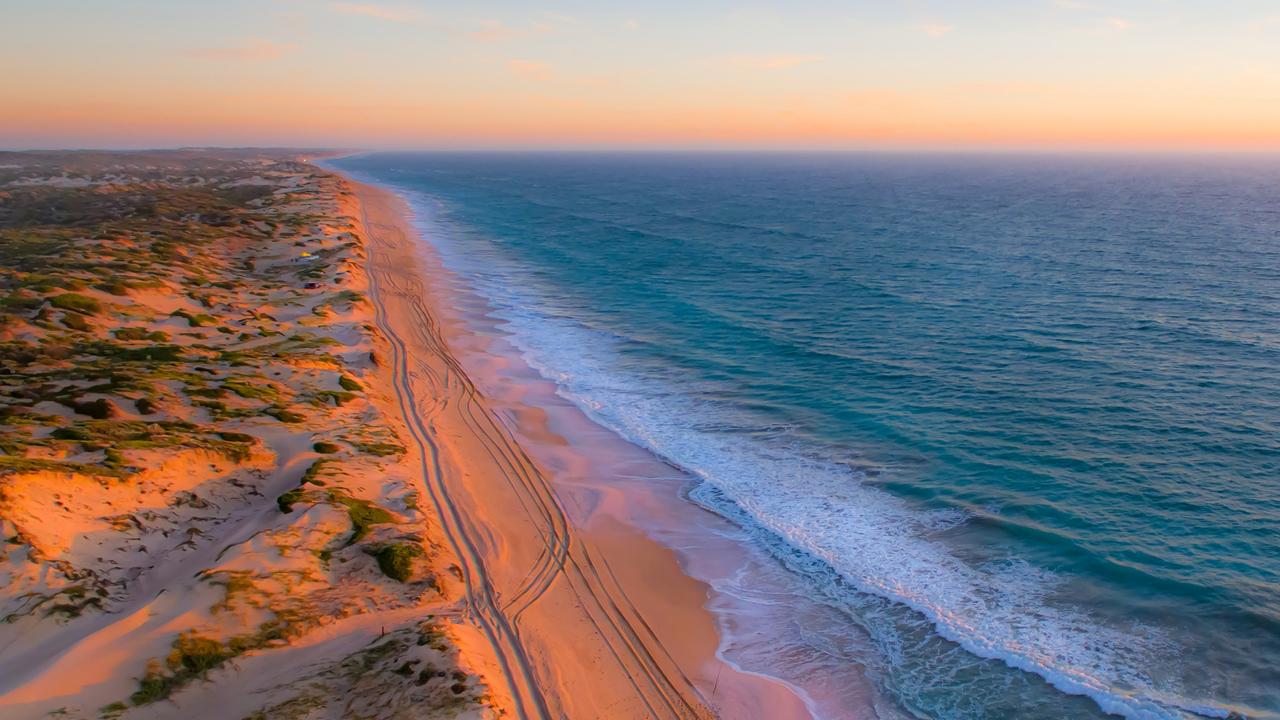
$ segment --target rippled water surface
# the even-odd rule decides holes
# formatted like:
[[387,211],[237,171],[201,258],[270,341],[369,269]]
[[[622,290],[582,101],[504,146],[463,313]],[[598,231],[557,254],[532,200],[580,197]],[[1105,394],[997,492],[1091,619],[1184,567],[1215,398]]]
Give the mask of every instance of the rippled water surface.
[[602,423],[692,471],[702,480],[690,498],[734,520],[845,620],[812,628],[814,647],[837,646],[854,631],[873,640],[858,659],[898,710],[923,718],[1195,717],[1280,717],[1280,158],[835,155],[379,154],[339,160],[336,165],[405,192],[446,261],[486,297],[531,362]]

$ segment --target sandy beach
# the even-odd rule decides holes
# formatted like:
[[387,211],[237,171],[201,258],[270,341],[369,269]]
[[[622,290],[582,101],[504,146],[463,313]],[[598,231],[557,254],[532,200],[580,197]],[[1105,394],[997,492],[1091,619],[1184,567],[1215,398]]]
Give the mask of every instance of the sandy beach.
[[[621,450],[627,445],[564,404],[549,413],[553,401],[512,354],[495,352],[493,339],[474,334],[442,281],[447,273],[416,234],[398,197],[380,188],[353,182],[368,237],[370,286],[379,328],[391,342],[392,389],[422,459],[421,474],[439,511],[444,534],[457,553],[467,596],[467,616],[479,630],[462,651],[485,659],[491,685],[516,718],[590,718],[809,717],[804,701],[785,684],[734,668],[716,657],[720,641],[715,617],[707,608],[710,588],[685,573],[675,552],[646,535],[635,522],[636,513],[704,513],[677,500],[681,477],[665,463]],[[590,449],[569,444],[569,432],[594,439]],[[466,354],[466,370],[453,353]]]
[[[61,258],[100,253],[106,261],[59,286],[22,276],[3,329],[6,346],[0,508],[5,538],[0,646],[0,713],[7,717],[218,718],[572,718],[809,718],[819,709],[842,708],[860,718],[870,692],[856,664],[832,673],[797,660],[791,683],[744,667],[725,648],[768,641],[768,655],[783,651],[761,628],[783,628],[811,607],[794,600],[741,607],[724,587],[740,577],[767,592],[777,563],[733,538],[740,530],[683,498],[693,478],[593,421],[522,360],[483,304],[443,264],[399,195],[278,155],[128,159],[56,157],[10,184],[34,202],[61,190],[68,164],[89,167],[72,191],[101,199],[112,218],[118,197],[182,198],[182,209],[139,225],[73,235]],[[158,181],[138,182],[132,162],[172,163]],[[211,203],[213,225],[192,224],[189,206]],[[201,164],[199,198],[190,197],[190,163]]]

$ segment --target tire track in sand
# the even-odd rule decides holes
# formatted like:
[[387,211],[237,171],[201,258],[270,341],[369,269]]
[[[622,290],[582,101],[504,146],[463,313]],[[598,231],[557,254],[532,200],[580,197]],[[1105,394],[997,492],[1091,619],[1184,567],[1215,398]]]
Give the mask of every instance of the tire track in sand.
[[[458,556],[468,611],[493,647],[519,719],[549,720],[556,716],[549,708],[557,706],[554,683],[539,682],[539,668],[531,658],[521,631],[520,617],[559,583],[572,596],[584,620],[595,630],[606,655],[630,684],[635,717],[704,719],[714,717],[702,695],[683,672],[621,588],[606,560],[574,534],[565,511],[548,479],[491,409],[448,349],[437,321],[423,304],[427,293],[420,280],[396,265],[395,256],[409,241],[398,227],[371,221],[363,203],[368,201],[362,191],[362,219],[367,239],[370,293],[377,324],[392,346],[395,398],[420,456],[423,481],[439,516],[447,540]],[[479,526],[458,505],[455,488],[442,465],[439,447],[423,414],[428,405],[433,413],[450,406],[484,450],[524,512],[541,548],[520,581],[507,588],[494,587],[480,547],[491,529]],[[397,329],[385,307],[389,298],[408,311],[410,323]]]

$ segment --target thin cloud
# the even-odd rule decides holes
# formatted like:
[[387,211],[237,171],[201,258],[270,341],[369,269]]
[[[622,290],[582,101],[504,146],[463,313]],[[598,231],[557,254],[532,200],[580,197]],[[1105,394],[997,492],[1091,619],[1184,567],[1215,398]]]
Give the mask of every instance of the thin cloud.
[[1121,31],[1130,29],[1132,27],[1132,23],[1127,19],[1116,17],[1105,18],[1104,23],[1108,28]]
[[769,70],[784,69],[819,61],[822,56],[814,55],[797,55],[783,54],[781,55],[741,55],[728,58],[728,65],[742,69]]
[[401,6],[391,6],[368,3],[335,2],[330,4],[330,9],[336,13],[348,15],[364,16],[386,21],[403,23],[414,22],[422,19],[421,13],[413,8]]
[[197,59],[254,62],[275,60],[296,49],[296,45],[275,43],[266,40],[254,38],[237,45],[224,47],[197,48],[185,51],[184,55]]
[[552,67],[545,62],[517,59],[512,59],[507,62],[508,70],[515,76],[524,80],[540,82],[550,80],[553,75]]
[[936,38],[941,37],[948,34],[954,30],[953,26],[942,23],[930,23],[924,25],[921,29],[928,36]]
[[503,23],[497,20],[487,19],[480,21],[480,29],[466,33],[468,37],[479,42],[490,43],[502,42],[516,38],[537,34],[551,32],[553,28],[549,23],[534,23],[526,27],[514,27]]

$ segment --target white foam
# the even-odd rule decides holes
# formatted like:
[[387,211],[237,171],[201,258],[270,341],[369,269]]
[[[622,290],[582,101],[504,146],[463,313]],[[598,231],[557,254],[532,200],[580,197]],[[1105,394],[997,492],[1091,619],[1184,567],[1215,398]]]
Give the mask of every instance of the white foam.
[[[449,268],[465,276],[490,303],[530,365],[558,385],[561,393],[606,427],[690,471],[706,482],[691,493],[694,500],[739,522],[768,548],[788,558],[792,567],[802,567],[816,558],[835,573],[844,587],[826,587],[829,593],[847,592],[847,587],[907,606],[928,619],[937,633],[973,654],[1039,675],[1063,692],[1090,696],[1104,711],[1128,717],[1154,720],[1183,717],[1191,703],[1178,697],[1177,687],[1159,687],[1144,669],[1177,652],[1174,646],[1151,629],[1102,626],[1080,610],[1045,601],[1060,580],[1049,572],[1015,559],[980,567],[968,565],[932,535],[963,520],[954,514],[921,513],[868,483],[852,468],[778,442],[706,430],[735,424],[732,410],[707,403],[642,377],[628,377],[616,370],[618,338],[583,326],[554,307],[527,274],[488,247],[456,244],[451,230],[439,221],[440,203],[401,188],[414,205],[420,230],[437,247]],[[880,637],[881,649],[894,662],[894,638]],[[1199,715],[1226,716],[1217,708],[1198,707]]]

